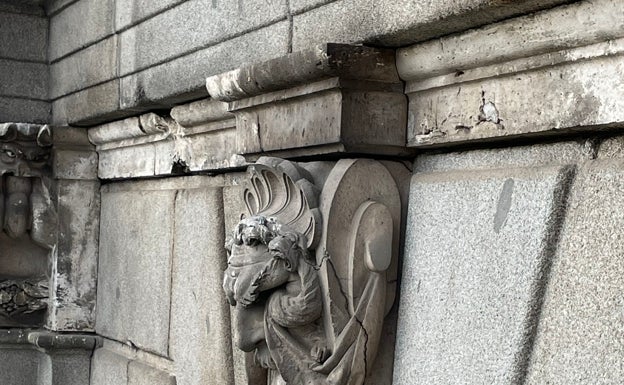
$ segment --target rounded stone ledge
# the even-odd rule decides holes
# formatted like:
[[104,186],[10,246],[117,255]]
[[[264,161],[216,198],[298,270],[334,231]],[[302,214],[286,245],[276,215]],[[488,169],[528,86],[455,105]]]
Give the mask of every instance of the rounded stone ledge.
[[53,350],[91,350],[102,346],[102,338],[95,335],[85,334],[61,334],[39,330],[21,329],[0,329],[0,345],[32,345],[40,349]]
[[340,76],[345,79],[352,79],[391,83],[401,83],[396,70],[394,51],[387,49],[378,49],[369,47],[327,43],[308,50],[297,52],[275,59],[239,68],[222,74],[209,77],[206,81],[208,92],[213,99],[224,101],[232,101],[297,86],[330,77]]

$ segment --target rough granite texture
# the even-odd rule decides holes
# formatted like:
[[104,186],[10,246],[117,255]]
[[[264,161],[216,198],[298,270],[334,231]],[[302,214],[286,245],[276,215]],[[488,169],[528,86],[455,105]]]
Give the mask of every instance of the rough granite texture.
[[4,96],[25,98],[46,101],[48,98],[48,66],[43,63],[34,63],[0,59],[0,95]]
[[554,260],[537,333],[536,342],[526,385],[612,385],[621,384],[624,378],[624,297],[622,293],[624,286],[624,236],[621,230],[624,225],[624,203],[621,198],[624,187],[624,162],[620,159],[587,162],[579,171],[571,195],[567,217],[562,232],[561,241]]
[[102,193],[102,206],[96,330],[98,334],[165,356],[169,356],[169,342],[172,250],[171,245],[173,241],[173,215],[175,194],[175,190],[157,191],[131,191],[107,193],[105,189]]
[[567,167],[553,167],[415,174],[411,186],[395,357],[394,385],[516,384],[526,368],[532,328],[536,321],[534,309],[539,307],[542,277],[547,270],[556,240],[562,206],[569,175]]
[[34,350],[28,348],[24,349],[14,348],[10,346],[0,346],[0,377],[3,385],[33,385],[38,383],[38,376],[37,372],[40,359],[40,353]]

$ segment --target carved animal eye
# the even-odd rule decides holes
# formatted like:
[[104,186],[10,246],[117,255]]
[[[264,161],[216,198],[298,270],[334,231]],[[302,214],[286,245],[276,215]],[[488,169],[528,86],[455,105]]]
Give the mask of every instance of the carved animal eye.
[[15,158],[17,154],[12,150],[10,149],[3,149],[4,154],[11,158]]

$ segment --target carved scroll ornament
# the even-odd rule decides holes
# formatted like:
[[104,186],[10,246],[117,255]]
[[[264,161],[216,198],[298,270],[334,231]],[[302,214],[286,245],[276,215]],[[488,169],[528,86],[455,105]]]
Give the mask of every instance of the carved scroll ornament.
[[[244,194],[250,215],[239,222],[226,245],[228,252],[228,267],[224,274],[224,290],[233,310],[236,323],[235,337],[238,348],[254,354],[255,364],[267,370],[268,385],[293,384],[362,385],[373,369],[384,318],[394,299],[394,283],[396,276],[396,250],[400,204],[396,186],[386,169],[377,162],[345,160],[338,162],[330,172],[322,189],[314,184],[312,175],[302,166],[275,158],[262,158],[250,170],[250,183]],[[376,174],[376,184],[356,179]],[[258,379],[249,380],[255,384],[260,383]]]

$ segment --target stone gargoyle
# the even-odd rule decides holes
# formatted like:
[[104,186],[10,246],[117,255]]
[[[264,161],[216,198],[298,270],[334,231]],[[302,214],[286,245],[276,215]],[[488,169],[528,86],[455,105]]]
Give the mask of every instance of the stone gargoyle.
[[397,186],[390,173],[381,163],[371,160],[341,160],[335,163],[318,163],[299,164],[275,158],[262,158],[249,169],[249,184],[243,193],[249,214],[238,223],[226,245],[228,252],[228,267],[224,274],[224,290],[233,310],[235,344],[244,351],[253,353],[255,364],[266,369],[266,379],[250,379],[250,383],[306,385],[363,385],[373,371],[384,320],[394,301],[396,284],[398,243],[401,205]]
[[48,289],[47,285],[48,255],[55,242],[56,220],[56,212],[50,196],[50,157],[51,133],[48,126],[17,123],[0,123],[0,326],[37,326],[41,324],[47,305]]

